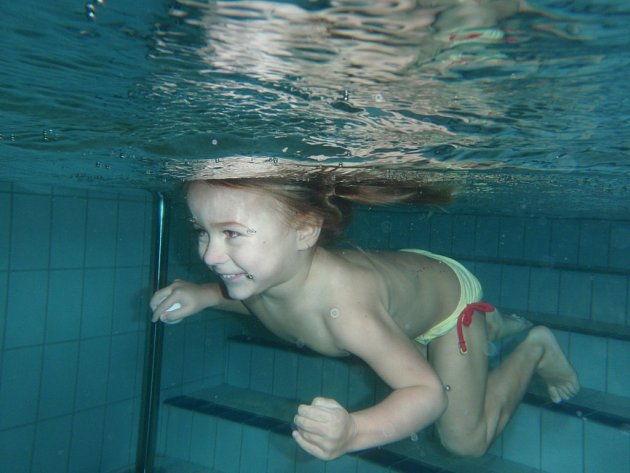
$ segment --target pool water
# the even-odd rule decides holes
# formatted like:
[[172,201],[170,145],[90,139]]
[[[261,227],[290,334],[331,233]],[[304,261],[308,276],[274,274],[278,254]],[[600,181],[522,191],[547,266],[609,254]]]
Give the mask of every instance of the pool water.
[[541,0],[518,10],[518,2],[353,2],[196,2],[181,0],[172,4],[155,0],[124,4],[116,2],[57,2],[50,4],[28,0],[5,5],[0,79],[2,118],[0,125],[1,175],[5,180],[52,181],[66,185],[170,189],[181,180],[197,175],[236,175],[286,172],[328,166],[345,168],[339,173],[355,175],[357,165],[382,179],[447,181],[459,185],[463,203],[480,202],[479,208],[510,206],[534,206],[537,210],[572,211],[565,201],[578,199],[583,213],[625,215],[628,209],[628,100],[625,83],[630,53],[626,3],[611,0],[562,3]]
[[[132,469],[136,456],[154,226],[153,194],[179,195],[181,181],[195,177],[292,176],[327,170],[341,180],[433,183],[455,187],[455,204],[437,208],[358,208],[349,236],[353,244],[376,249],[420,247],[457,258],[478,275],[489,301],[551,326],[581,377],[585,395],[574,404],[553,407],[530,392],[506,433],[478,465],[439,463],[447,471],[630,472],[628,361],[630,357],[630,105],[626,86],[630,62],[630,6],[619,0],[550,1],[323,1],[55,1],[24,0],[2,4],[0,43],[0,407],[0,471],[111,472]],[[246,396],[307,397],[319,390],[352,402],[382,393],[361,367],[307,357],[271,343],[243,342],[242,336],[260,336],[261,328],[219,312],[210,312],[165,330],[162,382],[162,404],[157,449],[166,471],[282,471],[415,471],[417,461],[395,456],[411,450],[430,456],[417,440],[369,463],[357,456],[329,466],[305,458],[279,430],[247,412],[213,406],[214,418],[176,400],[226,384]],[[170,231],[169,276],[201,280],[206,276],[191,245],[185,208],[175,196]],[[303,375],[316,367],[322,378]]]

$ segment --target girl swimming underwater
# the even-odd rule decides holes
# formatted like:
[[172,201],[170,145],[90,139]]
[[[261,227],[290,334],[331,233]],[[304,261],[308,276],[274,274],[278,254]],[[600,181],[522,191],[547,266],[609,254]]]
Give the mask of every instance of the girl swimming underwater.
[[[532,376],[539,375],[546,383],[551,400],[558,402],[572,397],[580,389],[576,374],[549,329],[541,326],[531,327],[524,319],[503,317],[490,305],[481,301],[482,291],[477,279],[456,260],[418,250],[379,252],[326,248],[340,236],[349,221],[352,203],[407,201],[423,203],[446,202],[449,192],[422,188],[398,189],[366,186],[340,186],[321,178],[289,183],[278,180],[240,179],[195,181],[187,185],[187,200],[198,237],[199,253],[206,266],[220,278],[220,282],[199,284],[178,280],[155,293],[151,301],[154,321],[175,322],[209,307],[255,316],[277,336],[330,356],[354,354],[366,362],[393,390],[383,401],[366,409],[350,413],[334,399],[315,398],[310,405],[300,405],[295,416],[294,438],[301,447],[320,459],[332,459],[349,452],[389,443],[407,437],[435,422],[441,443],[450,451],[461,456],[481,456],[502,431],[521,400]],[[529,330],[525,338],[496,369],[488,370],[487,343],[518,330]]]

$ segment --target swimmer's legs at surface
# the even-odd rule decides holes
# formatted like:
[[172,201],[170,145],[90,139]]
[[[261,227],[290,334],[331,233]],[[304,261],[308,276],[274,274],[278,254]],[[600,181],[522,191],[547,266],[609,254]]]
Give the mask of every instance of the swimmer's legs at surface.
[[469,350],[465,356],[459,353],[456,329],[429,343],[429,360],[447,388],[448,408],[436,424],[441,443],[452,453],[462,456],[479,456],[484,454],[492,443],[501,433],[522,399],[528,384],[534,374],[540,375],[547,384],[550,396],[555,402],[572,397],[580,389],[575,372],[565,357],[550,330],[543,326],[532,327],[527,336],[497,368],[489,371],[486,350],[488,338],[484,315],[476,312],[471,325],[464,330]]

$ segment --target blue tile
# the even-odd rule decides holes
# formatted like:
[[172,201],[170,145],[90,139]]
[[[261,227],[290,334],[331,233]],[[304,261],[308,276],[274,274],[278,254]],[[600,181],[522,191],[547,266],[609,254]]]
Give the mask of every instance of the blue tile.
[[136,377],[136,368],[140,354],[141,356],[140,345],[143,339],[139,333],[132,332],[112,336],[111,344],[108,385],[108,402],[120,401],[131,398],[138,395],[138,391],[141,383]]
[[137,429],[137,425],[134,421],[133,401],[126,401],[123,402],[106,405],[105,423],[103,433],[101,471],[111,471],[128,467],[135,459],[136,444],[132,440],[133,436],[132,433]]
[[558,311],[558,297],[560,280],[560,274],[557,270],[544,268],[530,268],[529,299],[529,310],[533,312],[540,313],[551,314],[555,315]]
[[102,437],[105,418],[105,410],[103,406],[95,409],[84,410],[75,412],[73,421],[71,445],[69,459],[68,473],[90,473],[99,471],[101,458]]
[[521,404],[517,409],[502,435],[503,445],[503,458],[512,461],[536,468],[540,468],[541,454],[541,411],[539,407],[525,404]]
[[69,187],[55,186],[52,189],[53,197],[58,197],[62,196],[78,198],[86,198],[88,194],[86,190],[77,189]]
[[257,391],[271,394],[273,391],[274,353],[274,349],[269,347],[261,346],[254,346],[252,349],[250,387]]
[[190,461],[204,466],[208,468],[212,468],[214,464],[217,423],[216,419],[207,415],[197,413],[193,413],[191,429]]
[[112,331],[112,325],[114,293],[114,270],[110,269],[87,269],[84,274],[83,297],[81,332],[81,337],[84,338],[101,336],[110,334]]
[[496,257],[499,251],[500,235],[500,226],[501,222],[498,217],[485,216],[483,217],[477,217],[475,252],[476,256],[483,257]]
[[238,472],[240,468],[240,461],[242,453],[243,427],[241,424],[221,419],[217,419],[217,428],[215,460],[215,468],[220,471]]
[[542,218],[526,220],[525,225],[524,257],[536,261],[548,261],[550,257],[551,227],[550,219]]
[[166,449],[165,454],[170,457],[188,460],[190,458],[193,422],[194,413],[192,411],[178,408],[169,408],[167,411]]
[[130,202],[121,201],[119,204],[118,215],[118,233],[117,238],[116,261],[116,266],[139,266],[147,263],[147,258],[148,254],[145,250],[145,245],[150,245],[150,241],[146,232],[145,224],[146,224],[145,218],[148,210],[144,203]]
[[360,457],[359,456],[357,464],[357,473],[390,473],[389,465],[385,466],[365,460]]
[[50,196],[15,194],[13,196],[10,258],[12,270],[20,270],[47,269],[49,264],[50,242],[51,202]]
[[429,249],[431,241],[430,224],[429,214],[415,214],[410,217],[409,238],[409,247],[414,248],[420,248]]
[[323,362],[324,358],[319,357],[301,356],[298,361],[297,395],[297,399],[304,403],[310,403],[316,397],[322,395],[322,384]]
[[114,297],[114,308],[112,321],[114,333],[124,332],[134,330],[143,330],[146,324],[146,320],[150,317],[148,306],[140,303],[142,299],[140,296],[141,289],[145,284],[143,277],[142,267],[133,267],[131,268],[117,268],[115,274]]
[[78,339],[80,334],[83,288],[83,272],[79,270],[50,271],[48,285],[48,299],[46,321],[46,331],[45,338],[47,343],[51,343]]
[[477,277],[481,284],[483,292],[483,300],[496,304],[500,304],[502,266],[494,264],[478,263],[474,264],[474,268],[469,262],[459,261]]
[[508,217],[502,217],[500,225],[499,252],[499,256],[503,258],[516,259],[520,259],[523,257],[525,234],[525,220],[520,218]]
[[381,249],[385,249],[389,247],[389,238],[392,228],[392,224],[384,213],[378,212],[372,212],[368,222],[369,227],[364,230],[368,236],[369,239],[368,244],[368,248]]
[[202,323],[199,321],[192,321],[185,326],[184,362],[182,376],[183,382],[187,383],[199,380],[204,377],[205,336],[205,332],[202,328]]
[[627,304],[629,281],[628,277],[623,275],[614,275],[598,274],[593,277],[592,296],[592,319],[600,322],[622,324],[626,324],[626,316],[625,311]]
[[243,343],[230,343],[228,349],[227,382],[231,385],[244,388],[248,388],[250,383],[251,363],[251,346]]
[[5,348],[12,348],[43,343],[45,327],[47,283],[48,276],[46,271],[25,271],[23,272],[13,272],[9,274],[8,291],[8,299],[5,334]]
[[570,349],[570,336],[569,332],[558,330],[552,329],[552,332],[564,354],[568,356]]
[[45,346],[40,392],[39,407],[39,419],[70,414],[73,410],[76,387],[76,380],[79,349],[77,341]]
[[180,324],[165,327],[164,336],[161,375],[161,388],[174,387],[181,390],[183,366],[185,333],[184,324]]
[[579,263],[586,266],[604,267],[608,265],[609,257],[610,225],[601,221],[582,221],[580,225],[580,240]]
[[242,444],[240,464],[240,473],[247,473],[260,471],[266,463],[268,455],[270,433],[268,431],[251,427],[244,427],[242,437]]
[[35,424],[24,426],[6,430],[0,431],[0,471],[5,472],[30,472],[31,460],[33,452],[33,448],[35,432]]
[[434,214],[430,220],[430,251],[440,254],[452,254],[453,230],[453,217],[449,215],[439,214]]
[[59,418],[51,419],[46,421],[38,422],[37,426],[35,444],[31,469],[31,473],[49,473],[54,471],[59,472],[66,471],[68,462],[71,439],[72,416],[64,416]]
[[0,272],[0,354],[4,348],[4,335],[6,323],[6,309],[8,286],[8,274],[5,272]]
[[607,343],[606,339],[582,334],[572,333],[570,336],[570,361],[577,372],[582,387],[602,391],[606,391],[607,361]]
[[566,317],[574,317],[582,319],[588,319],[591,317],[592,279],[592,274],[587,272],[567,271],[561,271],[560,278],[559,311],[559,315]]
[[50,263],[51,267],[57,269],[78,268],[83,267],[85,251],[86,200],[77,198],[67,197],[54,197],[52,207],[52,227],[50,255]]
[[349,366],[348,399],[347,408],[350,410],[355,410],[373,405],[375,403],[374,394],[374,382],[375,374],[367,365],[355,363]]
[[593,422],[585,422],[585,471],[589,473],[630,473],[630,437],[627,432]]
[[369,228],[370,215],[366,208],[360,207],[355,210],[352,221],[346,232],[347,239],[360,246],[367,246],[366,234],[370,233],[365,231]]
[[343,406],[347,406],[348,400],[348,386],[349,374],[348,365],[340,360],[331,358],[323,360],[322,385],[322,396],[334,399]]
[[23,424],[30,423],[36,421],[41,372],[42,347],[34,347],[6,350],[3,355],[2,362],[2,383],[0,383],[0,430]]
[[389,248],[395,250],[409,247],[410,245],[409,239],[410,217],[407,213],[400,213],[392,215],[391,225],[392,223],[391,233],[389,239]]
[[9,265],[10,226],[11,224],[11,198],[8,194],[0,193],[0,227],[3,231],[0,231],[0,271],[8,270]]
[[542,415],[542,437],[541,466],[544,471],[550,473],[556,473],[579,472],[583,471],[583,419],[576,417],[570,417],[564,414],[551,411],[543,410]]
[[561,220],[553,223],[552,226],[551,255],[554,262],[565,264],[577,264],[579,251],[579,225],[577,221]]
[[296,448],[295,467],[295,473],[325,473],[326,467],[326,462],[322,461],[311,455],[301,448]]
[[500,306],[511,309],[524,311],[528,309],[529,279],[530,268],[517,266],[505,265],[502,268],[501,287]]
[[292,438],[282,434],[276,433],[270,433],[269,446],[267,461],[267,472],[282,473],[294,473],[295,469],[295,460],[297,448],[299,448],[296,443]]
[[274,358],[273,385],[273,394],[291,399],[295,399],[297,392],[297,382],[298,360],[297,354],[285,351],[276,351]]
[[85,265],[88,267],[114,267],[116,247],[117,215],[117,200],[110,200],[92,199],[88,201],[87,216],[87,224],[85,258]]
[[620,269],[630,269],[630,222],[613,222],[611,226],[609,257],[610,258],[609,265],[612,267]]
[[345,455],[337,459],[327,462],[326,467],[326,473],[356,473],[358,460],[355,456]]
[[455,255],[471,257],[475,255],[476,235],[476,217],[467,215],[458,215],[453,219],[452,238],[452,245],[451,250],[453,255]]
[[207,350],[204,359],[205,364],[204,371],[206,378],[224,377],[225,371],[225,351],[226,339],[222,319],[217,319],[211,320],[208,316],[208,320],[205,325],[205,338]]
[[79,410],[95,407],[105,403],[107,394],[107,384],[109,365],[110,341],[110,337],[101,337],[81,341],[79,349],[79,359],[76,384],[76,393],[75,408]]
[[617,395],[627,397],[630,392],[630,376],[628,376],[628,368],[630,360],[630,342],[621,340],[608,339],[607,374],[607,382],[608,380],[607,392]]

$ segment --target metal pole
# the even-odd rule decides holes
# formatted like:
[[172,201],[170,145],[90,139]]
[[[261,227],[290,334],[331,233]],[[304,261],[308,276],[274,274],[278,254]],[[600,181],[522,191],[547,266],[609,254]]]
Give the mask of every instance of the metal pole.
[[[140,419],[135,473],[151,473],[153,469],[157,438],[158,413],[160,397],[160,382],[163,336],[163,324],[151,322],[151,318],[147,316],[147,322]],[[168,248],[169,208],[168,201],[162,193],[157,193],[154,197],[154,216],[155,224],[153,236],[153,258],[151,272],[151,285],[152,292],[165,285],[167,280]]]

